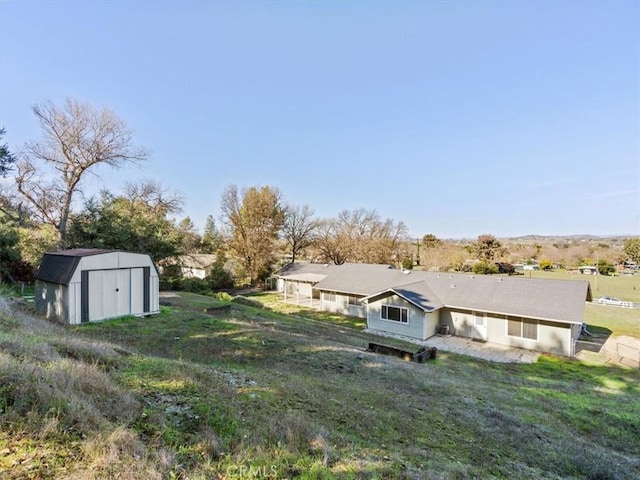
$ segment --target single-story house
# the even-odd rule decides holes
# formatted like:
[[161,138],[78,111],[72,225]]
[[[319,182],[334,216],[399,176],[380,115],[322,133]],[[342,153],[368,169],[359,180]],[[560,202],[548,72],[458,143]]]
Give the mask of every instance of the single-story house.
[[598,274],[598,268],[595,266],[581,266],[577,268],[579,270],[581,274],[596,275]]
[[73,249],[46,253],[43,258],[35,274],[35,307],[37,312],[48,319],[67,324],[77,324],[130,315],[142,316],[159,313],[159,281],[158,272],[150,256],[146,254],[100,249]]
[[[368,328],[397,334],[423,340],[444,331],[460,336],[488,342],[569,356],[573,356],[583,321],[585,301],[591,301],[591,291],[588,281],[555,280],[398,270],[385,265],[350,264],[334,265],[300,264],[285,268],[276,274],[283,293],[304,290],[305,294],[311,290],[311,295],[298,303],[304,304],[307,298],[318,298],[316,304],[321,310],[366,318]],[[289,295],[289,301],[296,301],[297,297]]]
[[209,275],[213,267],[217,260],[217,255],[213,254],[190,254],[178,256],[175,260],[175,264],[180,267],[181,273],[184,278],[198,278],[203,279],[208,275]]

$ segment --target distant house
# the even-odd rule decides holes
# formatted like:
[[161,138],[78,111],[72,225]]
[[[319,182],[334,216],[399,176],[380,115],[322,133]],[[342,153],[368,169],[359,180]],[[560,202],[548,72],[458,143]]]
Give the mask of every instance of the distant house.
[[77,324],[130,315],[147,315],[159,312],[159,282],[157,270],[150,256],[146,254],[98,249],[73,249],[46,253],[43,258],[35,274],[35,303],[36,311],[48,319],[67,324]]
[[217,255],[213,254],[190,254],[188,255],[182,255],[175,258],[174,264],[180,267],[181,274],[185,278],[198,278],[203,279],[210,273],[217,260]]
[[325,311],[366,318],[368,328],[424,340],[440,332],[447,331],[454,335],[505,345],[570,356],[574,355],[574,342],[578,339],[583,319],[585,301],[592,299],[589,282],[506,277],[398,270],[382,265],[352,264],[339,265],[295,264],[277,272],[279,288],[289,301],[310,305]]
[[597,275],[598,273],[598,268],[594,266],[580,266],[579,268],[578,266],[578,271],[582,274],[593,275]]

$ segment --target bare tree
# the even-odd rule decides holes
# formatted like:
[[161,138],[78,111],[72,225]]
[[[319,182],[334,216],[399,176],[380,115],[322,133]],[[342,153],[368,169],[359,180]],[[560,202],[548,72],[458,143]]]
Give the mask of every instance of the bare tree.
[[339,265],[343,264],[349,259],[348,244],[338,231],[337,222],[335,219],[325,219],[318,222],[316,233],[316,240],[314,244],[324,262],[330,262]]
[[133,202],[139,201],[145,204],[152,212],[168,215],[179,213],[182,211],[184,201],[181,195],[168,189],[160,182],[149,180],[139,180],[135,182],[128,182],[124,188],[124,197]]
[[406,239],[407,229],[403,222],[397,223],[390,219],[383,220],[375,210],[368,210],[360,208],[352,211],[346,210],[342,211],[336,219],[330,219],[322,222],[318,231],[318,238],[317,247],[324,259],[338,264],[348,261],[366,263],[392,263],[399,260],[399,252],[402,242]]
[[81,190],[81,183],[86,173],[96,174],[95,168],[102,164],[117,168],[129,163],[135,163],[145,160],[149,154],[143,149],[132,145],[132,133],[118,116],[108,108],[97,110],[88,104],[69,98],[61,108],[49,101],[33,106],[33,111],[41,127],[43,136],[41,142],[27,142],[25,156],[16,163],[16,186],[18,191],[27,201],[34,215],[39,221],[50,224],[59,232],[61,245],[65,244],[68,220],[74,195]]
[[265,186],[259,188],[253,187],[246,189],[240,194],[236,186],[231,184],[223,193],[221,201],[222,219],[230,231],[231,237],[229,244],[231,251],[241,262],[252,283],[268,274],[274,259],[275,244],[284,220],[283,209],[280,202],[281,194],[277,188]]
[[285,206],[284,211],[284,222],[282,230],[282,236],[289,246],[292,256],[291,263],[294,263],[299,252],[310,246],[313,242],[314,238],[314,233],[318,223],[313,218],[314,212],[308,205],[296,206],[290,204]]

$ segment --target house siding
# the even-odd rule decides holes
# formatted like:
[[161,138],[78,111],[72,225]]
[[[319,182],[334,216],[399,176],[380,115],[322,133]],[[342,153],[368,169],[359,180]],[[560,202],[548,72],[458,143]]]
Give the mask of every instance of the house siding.
[[[507,319],[505,315],[486,313],[487,336],[486,340],[492,343],[521,348],[552,353],[571,357],[573,353],[573,341],[576,337],[576,329],[570,324],[566,323],[538,320],[538,336],[537,340],[531,339],[507,336]],[[454,335],[469,338],[474,338],[473,324],[474,320],[474,312],[466,310],[444,308],[440,318],[442,324],[449,325],[450,332]],[[509,318],[522,318],[513,316]]]
[[[383,298],[379,298],[368,304],[367,322],[368,328],[406,336],[422,340],[425,339],[425,316],[423,311],[397,295],[390,295]],[[408,323],[404,323],[381,319],[381,313],[382,305],[408,308]],[[428,323],[434,323],[433,319]],[[430,336],[436,331],[434,325],[434,332]],[[437,319],[435,324],[437,326]]]

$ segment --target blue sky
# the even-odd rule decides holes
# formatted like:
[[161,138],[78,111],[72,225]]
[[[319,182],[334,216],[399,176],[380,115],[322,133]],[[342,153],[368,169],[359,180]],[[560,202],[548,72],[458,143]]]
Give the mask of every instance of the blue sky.
[[89,195],[104,186],[117,193],[125,181],[142,178],[160,181],[185,196],[185,212],[201,229],[208,213],[218,218],[220,195],[227,185],[276,185],[289,203],[310,205],[320,217],[336,216],[342,209],[375,208],[381,216],[406,222],[412,236],[471,237],[484,233],[506,236],[533,234],[640,234],[640,2],[634,1],[396,1],[230,2],[0,1],[0,125],[7,130],[4,140],[15,151],[40,135],[30,106],[45,99],[60,103],[68,96],[113,109],[134,132],[135,141],[153,151],[145,166],[103,173],[101,182],[91,179],[85,189]]

